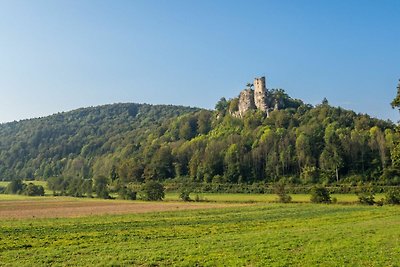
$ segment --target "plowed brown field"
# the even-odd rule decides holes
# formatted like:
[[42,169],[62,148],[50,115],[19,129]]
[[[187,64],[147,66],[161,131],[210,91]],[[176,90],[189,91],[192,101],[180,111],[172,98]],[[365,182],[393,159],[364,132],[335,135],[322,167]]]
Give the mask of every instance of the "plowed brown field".
[[200,203],[166,202],[136,202],[113,200],[97,200],[58,198],[53,198],[48,200],[44,199],[24,200],[0,201],[0,219],[13,219],[36,218],[78,217],[94,215],[115,214],[143,213],[150,212],[156,212],[178,210],[199,209],[218,208],[230,206],[240,206],[236,204]]

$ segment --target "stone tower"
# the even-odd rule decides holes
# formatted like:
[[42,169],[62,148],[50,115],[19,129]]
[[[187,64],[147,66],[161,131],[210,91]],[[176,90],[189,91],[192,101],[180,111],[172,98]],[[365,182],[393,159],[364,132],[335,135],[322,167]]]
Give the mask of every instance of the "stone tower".
[[265,77],[261,77],[259,78],[255,78],[254,83],[254,100],[256,108],[262,111],[267,112],[268,108],[267,103],[267,95],[266,86]]
[[252,110],[256,108],[254,100],[255,100],[254,95],[254,91],[251,89],[246,89],[242,91],[241,90],[239,97],[238,111],[240,117],[243,117],[245,113],[249,110]]

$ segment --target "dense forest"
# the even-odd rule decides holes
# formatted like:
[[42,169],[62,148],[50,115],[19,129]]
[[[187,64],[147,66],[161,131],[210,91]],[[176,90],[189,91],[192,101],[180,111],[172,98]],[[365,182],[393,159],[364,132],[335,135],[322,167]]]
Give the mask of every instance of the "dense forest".
[[315,107],[291,98],[282,90],[277,90],[283,107],[270,113],[268,117],[260,111],[250,111],[242,119],[233,115],[237,107],[237,98],[228,100],[221,98],[214,110],[162,105],[132,104],[117,104],[79,109],[42,118],[0,124],[0,179],[5,180],[25,179],[30,180],[78,180],[84,184],[90,181],[112,184],[140,183],[151,180],[163,181],[173,179],[190,183],[234,184],[271,183],[279,181],[295,184],[344,184],[369,182],[382,185],[400,185],[400,172],[393,160],[400,137],[392,122],[377,119],[338,107],[331,107],[326,99]]

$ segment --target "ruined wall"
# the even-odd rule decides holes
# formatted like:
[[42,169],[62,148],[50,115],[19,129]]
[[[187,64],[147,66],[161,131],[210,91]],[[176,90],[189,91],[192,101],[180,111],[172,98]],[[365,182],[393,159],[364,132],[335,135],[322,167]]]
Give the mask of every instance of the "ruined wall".
[[254,101],[254,91],[250,89],[246,89],[242,91],[241,90],[239,97],[238,112],[240,117],[243,117],[245,113],[249,110],[257,109]]
[[261,77],[259,78],[255,78],[254,83],[254,101],[257,109],[266,112],[268,108],[267,103],[267,93],[266,88],[265,77]]

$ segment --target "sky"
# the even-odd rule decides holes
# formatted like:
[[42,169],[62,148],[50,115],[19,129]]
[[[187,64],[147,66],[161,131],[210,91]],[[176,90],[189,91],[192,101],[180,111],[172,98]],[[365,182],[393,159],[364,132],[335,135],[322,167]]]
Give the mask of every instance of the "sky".
[[305,0],[252,1],[248,0],[132,0],[126,1],[54,0],[0,0],[0,123],[43,116],[83,107],[122,102],[183,105],[212,109],[221,97],[234,98],[255,77],[266,76],[268,88],[282,88],[291,96],[314,105],[320,103],[325,96],[330,104],[396,122],[400,119],[400,113],[389,106],[395,95],[400,72],[400,1],[339,0],[335,1]]

